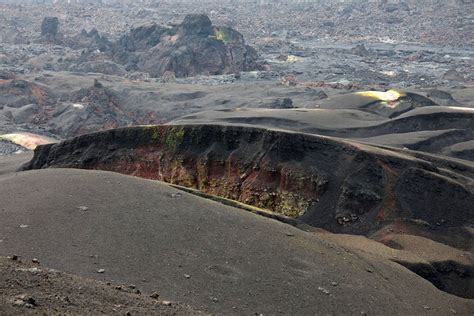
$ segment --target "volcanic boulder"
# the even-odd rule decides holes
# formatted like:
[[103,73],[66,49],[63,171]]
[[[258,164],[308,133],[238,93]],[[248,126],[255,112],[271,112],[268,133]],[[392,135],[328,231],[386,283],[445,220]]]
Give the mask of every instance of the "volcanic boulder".
[[45,17],[43,20],[41,27],[41,35],[44,36],[51,37],[55,37],[58,33],[59,25],[59,21],[57,17]]
[[177,78],[198,75],[217,75],[259,69],[257,51],[246,44],[242,34],[228,27],[214,27],[207,15],[187,15],[182,23],[176,26],[169,28],[162,27],[155,24],[138,27],[120,39],[115,45],[113,54],[116,61],[125,64],[128,70],[137,70],[148,73],[157,78],[168,72],[173,72]]
[[141,53],[150,49],[160,43],[162,35],[169,29],[155,24],[151,24],[147,25],[143,25],[133,29],[127,34],[123,35],[115,44],[113,48],[113,57],[116,61],[125,65],[128,69],[137,70],[137,64],[140,59]]
[[207,15],[201,14],[191,14],[186,16],[182,23],[178,27],[178,32],[181,36],[188,37],[193,37],[202,36],[206,37],[212,33],[212,23]]

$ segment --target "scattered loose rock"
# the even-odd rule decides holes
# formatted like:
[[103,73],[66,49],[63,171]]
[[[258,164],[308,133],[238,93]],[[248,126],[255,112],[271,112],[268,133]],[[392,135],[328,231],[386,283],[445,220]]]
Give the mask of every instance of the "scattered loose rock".
[[318,291],[319,291],[327,295],[330,295],[330,291],[325,288],[322,287],[318,287]]

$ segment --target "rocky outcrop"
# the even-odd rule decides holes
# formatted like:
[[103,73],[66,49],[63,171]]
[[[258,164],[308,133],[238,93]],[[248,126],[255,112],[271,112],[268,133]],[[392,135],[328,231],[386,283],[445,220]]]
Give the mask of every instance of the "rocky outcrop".
[[76,90],[67,95],[67,99],[61,100],[61,96],[40,83],[31,81],[14,79],[0,82],[0,122],[7,125],[13,123],[22,126],[27,131],[50,134],[51,133],[60,137],[70,137],[99,130],[114,128],[136,124],[149,124],[158,122],[156,113],[139,109],[126,109],[121,92],[107,87],[97,80],[91,81],[91,86]]
[[18,79],[13,79],[11,80],[6,80],[0,83],[0,105],[7,106],[13,108],[19,108],[26,105],[33,104],[45,105],[48,101],[49,97],[49,92],[44,86],[34,83],[30,81]]
[[[361,144],[345,142],[327,137],[246,127],[208,125],[178,126],[146,126],[119,129],[81,136],[58,144],[41,146],[36,149],[34,158],[24,169],[55,167],[65,167],[108,170],[150,179],[155,179],[197,189],[210,194],[228,198],[301,220],[307,224],[339,232],[369,234],[394,221],[405,218],[426,222],[429,227],[458,227],[474,224],[472,209],[474,202],[471,183],[474,170],[471,166],[455,161],[447,162],[419,154],[418,157]],[[445,198],[454,195],[455,199]]]
[[351,52],[351,54],[357,55],[362,57],[366,57],[370,55],[370,53],[367,49],[364,44],[358,44],[358,45],[352,48],[350,52]]
[[160,26],[156,24],[152,24],[148,25],[143,25],[133,29],[129,33],[122,36],[115,44],[113,48],[113,58],[118,62],[123,64],[129,69],[137,70],[137,64],[140,60],[141,52],[145,52],[160,43],[162,34],[163,36],[168,29],[168,28]]
[[260,67],[257,62],[258,56],[256,51],[245,43],[243,35],[229,27],[221,27],[213,26],[209,18],[205,15],[188,15],[181,24],[170,28],[163,27],[153,24],[136,28],[117,42],[113,50],[115,60],[126,65],[127,70],[136,70],[149,73],[153,76],[158,77],[171,71],[177,77],[184,77],[198,75],[217,75],[257,69]]
[[104,86],[97,80],[94,81],[91,87],[81,89],[71,95],[71,103],[66,103],[59,106],[54,115],[49,122],[56,134],[70,136],[77,135],[102,130],[137,124],[148,124],[154,121],[154,114],[144,112],[137,110],[128,110],[123,107],[120,93],[113,89]]
[[78,50],[82,49],[89,52],[88,54],[83,54],[82,58],[87,57],[94,57],[93,52],[105,52],[110,50],[112,46],[112,42],[104,35],[100,34],[98,30],[95,28],[88,32],[84,29],[78,34],[72,37],[66,38],[64,40],[64,45],[73,49]]
[[[143,25],[135,28],[115,41],[110,40],[96,29],[89,31],[84,30],[72,37],[65,36],[59,32],[59,20],[55,17],[48,17],[44,19],[42,26],[42,35],[38,42],[59,45],[81,51],[80,56],[72,58],[61,58],[62,62],[67,60],[63,68],[70,71],[85,72],[93,72],[123,76],[128,72],[139,72],[148,74],[154,77],[160,77],[171,74],[175,77],[184,77],[202,75],[238,74],[242,71],[256,70],[261,69],[261,63],[255,49],[247,45],[242,34],[229,27],[214,26],[207,15],[193,14],[185,17],[182,23],[171,27],[167,27],[154,24]],[[45,62],[40,62],[41,68]]]
[[59,19],[56,17],[45,17],[43,20],[41,27],[41,35],[43,36],[54,37],[58,34],[59,26]]

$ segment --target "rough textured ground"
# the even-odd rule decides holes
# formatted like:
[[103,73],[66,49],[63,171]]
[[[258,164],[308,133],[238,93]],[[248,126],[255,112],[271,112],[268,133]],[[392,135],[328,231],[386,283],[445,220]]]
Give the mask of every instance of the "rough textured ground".
[[[474,207],[474,92],[473,7],[470,0],[437,1],[425,0],[381,1],[212,0],[184,1],[76,0],[74,4],[0,0],[0,256],[19,255],[23,263],[0,258],[0,314],[45,313],[152,313],[192,313],[196,310],[224,314],[343,314],[470,315],[474,309]],[[157,300],[182,302],[186,304],[156,305]],[[15,173],[24,163],[32,171]],[[34,156],[25,152],[39,145]],[[43,267],[54,268],[69,274],[53,272]],[[135,178],[98,169],[142,177]],[[158,300],[147,296],[158,291]],[[170,185],[142,178],[167,181]]]
[[[376,254],[365,251],[363,256],[357,250],[279,222],[191,195],[160,183],[107,172],[64,169],[48,169],[43,170],[4,174],[0,177],[2,206],[0,213],[0,255],[19,255],[24,262],[36,258],[42,265],[69,273],[125,286],[133,284],[146,295],[158,291],[161,299],[181,301],[203,311],[230,314],[265,313],[304,314],[318,312],[322,314],[433,314],[440,315],[453,314],[468,315],[474,306],[472,301],[445,293],[401,265]],[[375,244],[389,252],[390,248],[364,239],[369,245]],[[105,273],[96,273],[103,268]]]
[[20,315],[63,314],[121,314],[126,315],[174,315],[178,314],[195,315],[202,314],[183,304],[160,300],[159,297],[151,298],[140,293],[138,289],[125,285],[107,283],[79,277],[75,275],[63,273],[53,269],[44,268],[40,263],[23,262],[11,257],[0,257],[0,314],[5,315]]
[[[462,37],[473,33],[471,19],[473,11],[470,1],[441,1],[432,6],[432,2],[425,0],[406,0],[400,3],[382,2],[375,3],[357,0],[340,2],[326,1],[313,1],[307,2],[282,0],[278,1],[264,1],[244,0],[237,4],[230,0],[178,1],[151,1],[147,3],[131,1],[111,1],[111,3],[126,3],[122,8],[111,5],[98,5],[99,1],[78,1],[79,3],[96,4],[85,6],[80,4],[60,2],[54,5],[48,5],[46,11],[44,5],[29,5],[27,10],[17,6],[17,2],[10,0],[1,0],[12,5],[3,6],[0,17],[5,26],[2,27],[6,42],[24,42],[35,39],[43,17],[48,16],[55,11],[60,18],[61,32],[70,36],[74,35],[84,28],[88,31],[95,28],[111,37],[129,30],[130,25],[134,25],[157,21],[163,24],[179,23],[187,13],[198,13],[207,12],[221,25],[232,26],[243,32],[249,38],[270,37],[276,33],[282,37],[323,38],[332,37],[344,41],[397,41],[420,42],[459,46],[473,45],[472,36]],[[24,3],[35,3],[35,1],[27,0]]]
[[[474,170],[470,162],[403,150],[394,150],[344,141],[334,138],[277,130],[236,126],[212,125],[162,125],[125,128],[85,135],[57,144],[41,146],[36,149],[34,158],[26,165],[24,169],[57,168],[76,168],[106,170],[177,184],[273,211],[286,216],[297,218],[307,224],[341,233],[352,233],[369,235],[398,220],[419,221],[427,225],[413,225],[413,231],[434,231],[433,236],[452,238],[447,229],[465,230],[473,225],[472,207],[474,200],[472,181]],[[468,230],[461,238],[472,238]]]

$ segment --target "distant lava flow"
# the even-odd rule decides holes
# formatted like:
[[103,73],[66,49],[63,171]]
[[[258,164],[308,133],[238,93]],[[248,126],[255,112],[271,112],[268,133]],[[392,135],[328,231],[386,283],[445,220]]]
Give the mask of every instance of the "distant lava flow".
[[470,163],[413,152],[398,151],[321,136],[276,130],[234,126],[204,125],[133,126],[80,136],[60,143],[40,146],[36,149],[34,157],[23,169],[55,167],[108,170],[149,179],[154,179],[197,189],[206,193],[231,199],[298,219],[307,224],[338,232],[363,234],[369,235],[389,223],[401,219],[423,223],[429,227],[449,229],[474,225],[472,207],[474,201],[472,181],[474,169]]

